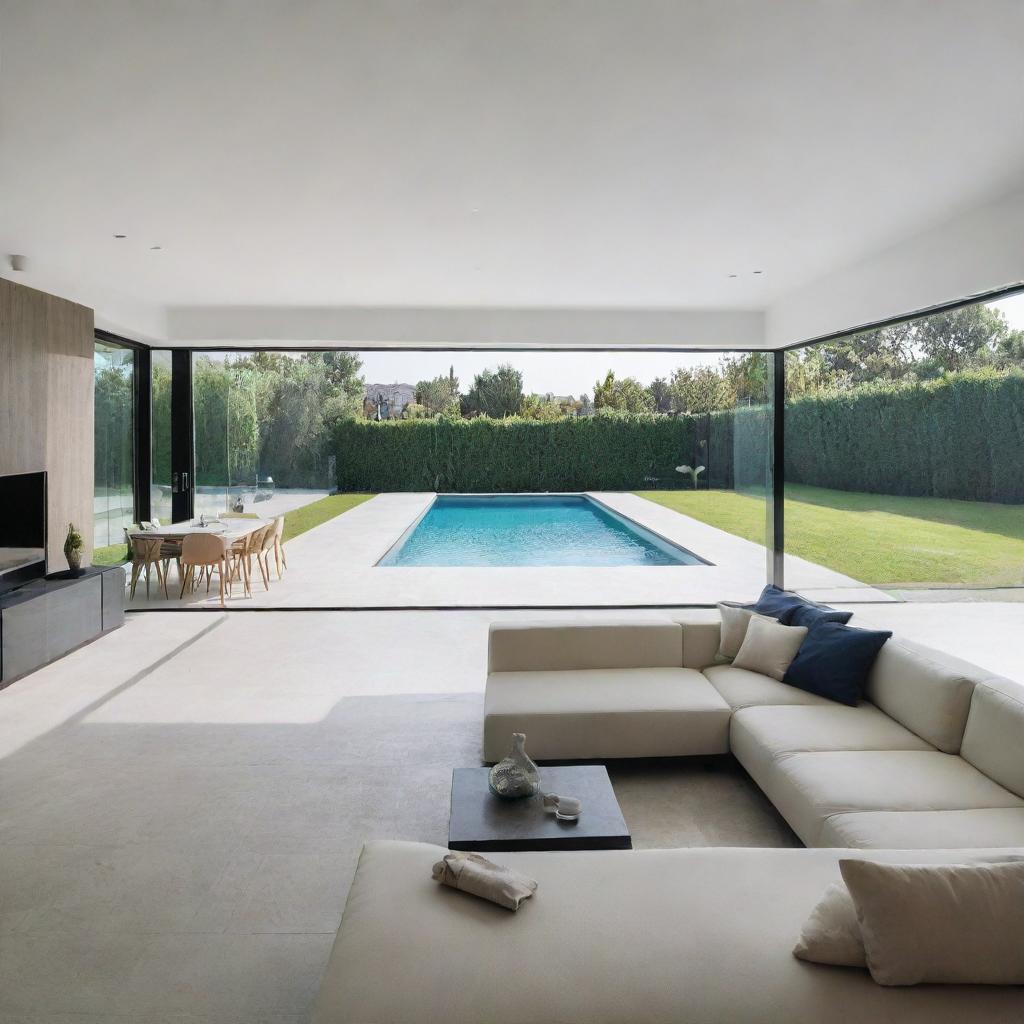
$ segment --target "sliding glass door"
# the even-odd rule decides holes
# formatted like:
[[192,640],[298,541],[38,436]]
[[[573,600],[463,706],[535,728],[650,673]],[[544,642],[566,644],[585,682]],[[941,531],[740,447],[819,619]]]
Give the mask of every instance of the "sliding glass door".
[[134,450],[136,353],[132,348],[97,338],[94,347],[94,544],[97,562],[117,561],[124,557],[126,548],[124,530],[135,520],[135,454]]

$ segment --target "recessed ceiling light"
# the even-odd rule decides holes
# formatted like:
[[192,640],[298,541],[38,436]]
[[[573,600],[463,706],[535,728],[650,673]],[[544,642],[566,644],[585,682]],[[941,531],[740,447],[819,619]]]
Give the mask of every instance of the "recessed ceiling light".
[[727,274],[730,279],[734,279],[738,277],[738,274],[734,273]]
[[151,251],[154,250],[160,250],[162,247],[159,245],[154,245],[150,247]]
[[114,234],[113,238],[118,239],[125,239],[127,236],[124,234]]
[[756,275],[760,275],[763,274],[763,270],[754,270],[752,273]]

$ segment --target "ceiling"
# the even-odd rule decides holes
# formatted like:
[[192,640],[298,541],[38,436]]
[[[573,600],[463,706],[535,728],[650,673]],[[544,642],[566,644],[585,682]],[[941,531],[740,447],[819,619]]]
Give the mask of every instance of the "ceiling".
[[1024,181],[1023,4],[1014,0],[700,0],[665,2],[586,0],[449,0],[337,2],[270,0],[0,0],[0,253],[26,254],[30,270],[0,274],[83,301],[125,329],[156,336],[194,309],[261,308],[480,310],[761,311],[805,284],[1012,189]]

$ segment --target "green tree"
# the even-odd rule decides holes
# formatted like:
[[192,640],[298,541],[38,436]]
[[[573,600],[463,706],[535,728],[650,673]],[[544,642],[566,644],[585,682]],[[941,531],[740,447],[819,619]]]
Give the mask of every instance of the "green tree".
[[442,375],[432,379],[420,381],[416,386],[416,402],[427,410],[427,415],[440,415],[446,413],[458,412],[459,406],[459,384],[452,367],[447,375]]
[[664,414],[672,413],[672,401],[671,390],[668,381],[660,377],[652,380],[647,390],[649,393],[654,404],[654,411]]
[[628,377],[617,379],[613,371],[609,370],[604,380],[596,382],[594,389],[594,410],[604,410],[623,413],[653,413],[655,409],[655,401],[650,392],[634,378]]
[[1012,335],[1021,332],[1011,332],[1002,311],[985,305],[971,305],[959,309],[932,315],[913,322],[913,341],[915,349],[921,353],[921,376],[938,376],[947,372],[955,372],[970,368],[980,368],[993,363],[1000,352],[1013,345]]
[[708,366],[691,368],[680,368],[672,372],[670,383],[673,407],[676,412],[691,415],[700,415],[733,407],[735,403],[735,395],[728,382],[716,368]]
[[475,376],[471,387],[465,398],[464,407],[469,414],[487,416],[493,418],[501,418],[518,414],[524,401],[522,373],[509,364],[500,364],[495,372],[487,369]]
[[550,395],[541,396],[534,393],[524,397],[519,414],[525,418],[548,422],[564,418],[565,416],[575,414],[568,411]]

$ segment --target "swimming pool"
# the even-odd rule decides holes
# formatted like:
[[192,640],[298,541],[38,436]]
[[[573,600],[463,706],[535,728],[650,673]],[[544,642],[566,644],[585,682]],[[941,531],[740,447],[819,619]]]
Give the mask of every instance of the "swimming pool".
[[440,495],[377,564],[383,566],[673,566],[705,564],[702,559],[583,495],[529,495],[451,496]]

